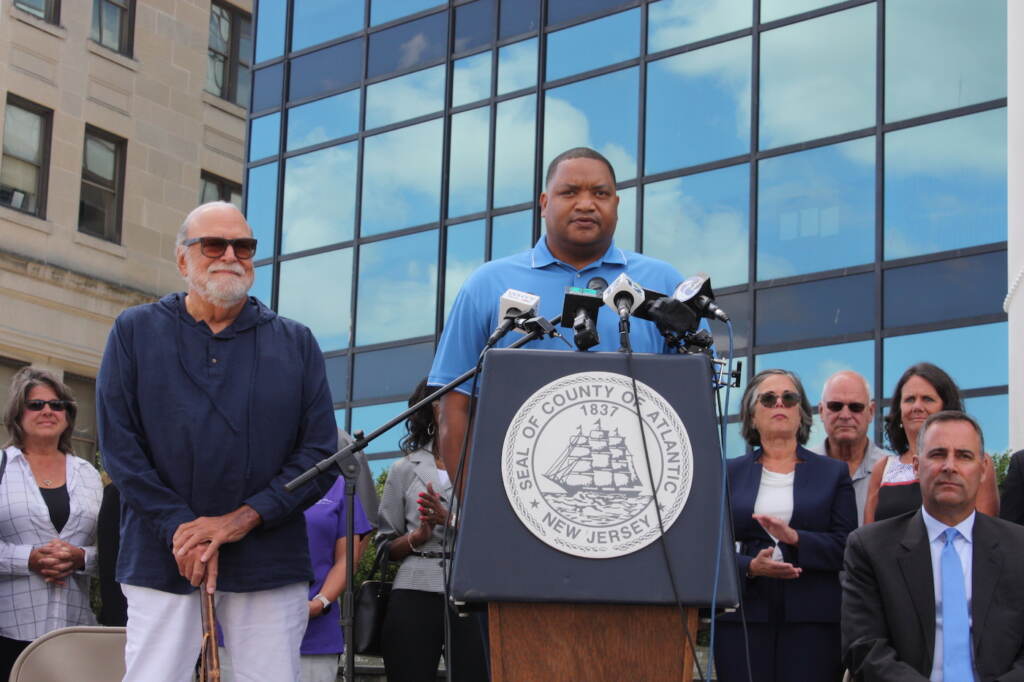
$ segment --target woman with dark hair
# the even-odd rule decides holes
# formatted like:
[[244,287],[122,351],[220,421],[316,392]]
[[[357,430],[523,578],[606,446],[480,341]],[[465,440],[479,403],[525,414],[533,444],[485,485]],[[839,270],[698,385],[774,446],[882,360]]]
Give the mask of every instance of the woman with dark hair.
[[[414,413],[406,420],[407,434],[401,441],[401,449],[408,454],[392,465],[385,484],[379,515],[378,544],[386,543],[390,558],[401,563],[394,581],[382,634],[382,651],[387,677],[391,682],[435,681],[444,643],[444,606],[442,561],[446,558],[443,549],[444,530],[449,521],[448,505],[452,498],[453,482],[434,444],[438,406],[437,400]],[[471,618],[461,618],[451,613],[452,652],[446,652],[446,660],[454,680],[487,680],[487,673],[484,649],[478,622]],[[409,398],[408,405],[413,406],[433,392],[423,378]]]
[[771,369],[758,372],[745,390],[741,405],[742,435],[754,452],[729,460],[727,472],[742,597],[740,612],[720,615],[714,653],[718,681],[725,682],[753,680],[760,682],[785,682],[793,680],[836,681],[842,678],[840,628],[841,591],[839,577],[847,535],[856,528],[856,505],[848,468],[844,462],[815,454],[803,447],[810,435],[812,411],[799,377],[785,370]]
[[77,408],[69,388],[47,372],[26,366],[14,375],[4,418],[11,436],[5,447],[6,469],[0,487],[0,679],[7,679],[18,655],[33,639],[61,627],[95,623],[89,600],[89,576],[96,573],[96,526],[102,491],[100,476],[91,464],[73,454],[71,441]]
[[[887,458],[882,466],[875,466],[869,483],[864,522],[869,523],[917,510],[922,504],[919,482],[914,467],[920,429],[927,417],[937,412],[945,410],[964,411],[959,387],[945,371],[933,364],[923,362],[910,366],[897,382],[888,412],[884,419],[884,431],[894,454]],[[998,494],[990,457],[985,458],[990,473],[979,492],[977,500],[977,510],[993,516],[998,515]]]

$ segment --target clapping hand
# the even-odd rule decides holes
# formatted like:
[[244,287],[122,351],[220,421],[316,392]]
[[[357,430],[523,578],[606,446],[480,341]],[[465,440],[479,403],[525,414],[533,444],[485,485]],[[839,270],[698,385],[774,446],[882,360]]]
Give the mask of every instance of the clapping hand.
[[753,517],[772,538],[779,542],[791,545],[797,545],[799,541],[799,533],[787,524],[787,523],[776,517],[762,514],[752,514]]
[[444,504],[440,494],[433,489],[432,483],[428,483],[426,491],[420,493],[418,500],[421,524],[428,525],[431,530],[438,525],[443,526],[447,524],[448,520],[448,511]]
[[748,572],[751,576],[758,577],[765,577],[781,579],[794,579],[800,576],[802,569],[786,562],[782,562],[771,559],[775,548],[769,547],[760,551],[751,561],[749,565]]

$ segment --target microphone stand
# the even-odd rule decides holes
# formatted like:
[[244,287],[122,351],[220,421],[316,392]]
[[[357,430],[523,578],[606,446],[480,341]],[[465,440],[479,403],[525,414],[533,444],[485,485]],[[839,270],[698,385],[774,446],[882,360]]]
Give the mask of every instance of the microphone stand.
[[[475,366],[365,436],[356,431],[351,442],[334,454],[322,460],[283,486],[289,492],[293,492],[330,468],[336,466],[345,480],[346,512],[346,585],[342,609],[342,625],[349,638],[346,642],[344,676],[345,682],[354,682],[355,651],[352,645],[354,621],[354,503],[356,492],[356,483],[361,467],[354,453],[362,450],[374,440],[425,406],[430,404],[475,375],[477,371]],[[542,337],[560,321],[561,315],[555,317],[546,325],[537,324],[533,330],[511,344],[507,348],[518,348],[535,339]]]

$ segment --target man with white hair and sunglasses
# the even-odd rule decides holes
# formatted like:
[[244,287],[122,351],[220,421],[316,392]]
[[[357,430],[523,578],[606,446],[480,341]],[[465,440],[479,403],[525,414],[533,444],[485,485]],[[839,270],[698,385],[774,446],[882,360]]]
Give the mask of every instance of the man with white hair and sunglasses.
[[199,587],[215,594],[219,619],[238,679],[294,680],[299,678],[299,648],[308,616],[307,586],[312,577],[302,511],[330,488],[334,475],[322,476],[293,494],[284,490],[285,483],[336,449],[337,434],[321,351],[308,327],[279,316],[249,294],[257,242],[240,211],[226,202],[210,202],[191,211],[178,233],[175,258],[188,290],[126,311],[119,316],[110,334],[97,383],[100,448],[105,466],[122,496],[121,544],[116,573],[127,599],[126,681],[190,680],[201,644]]

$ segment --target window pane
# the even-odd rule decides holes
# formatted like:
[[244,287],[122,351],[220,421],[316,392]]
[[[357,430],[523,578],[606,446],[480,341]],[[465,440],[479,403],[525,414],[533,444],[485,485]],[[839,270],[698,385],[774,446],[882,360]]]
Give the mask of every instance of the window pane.
[[548,24],[556,24],[569,21],[579,17],[626,4],[629,0],[549,0],[548,7]]
[[252,111],[257,112],[265,109],[281,107],[282,89],[283,65],[279,63],[263,69],[256,70],[253,75]]
[[389,80],[369,85],[366,90],[366,130],[417,117],[441,110],[444,105],[445,81],[445,65],[438,66]]
[[42,19],[47,19],[48,8],[53,0],[15,0],[14,5]]
[[[407,408],[407,402],[403,401],[378,405],[352,408],[352,432],[363,430],[367,436],[376,429],[382,426]],[[365,452],[370,453],[399,451],[399,441],[405,436],[406,432],[403,424],[399,424],[373,441],[366,447]],[[387,460],[381,466],[386,469],[391,460]]]
[[483,211],[486,207],[488,155],[490,120],[488,107],[482,107],[453,115],[451,125],[451,147],[449,177],[448,215],[452,217]]
[[255,57],[256,63],[280,56],[285,52],[285,29],[287,0],[260,0],[257,18],[256,52]]
[[[733,326],[733,343],[735,351],[740,352],[751,347],[751,331],[752,327],[751,302],[752,296],[750,292],[743,291],[738,293],[716,296],[716,304],[729,315]],[[728,331],[725,324],[712,320],[710,324],[713,333],[717,350],[722,356],[727,356],[729,347],[728,340]],[[718,285],[712,279],[712,284]]]
[[213,52],[209,52],[207,62],[207,75],[206,90],[218,96],[223,96],[227,95],[227,84],[228,80],[227,67],[227,62],[224,57]]
[[[408,23],[399,25],[370,35],[368,77],[372,78],[396,71],[409,69],[442,60],[446,54],[447,36],[447,12],[441,12]],[[374,8],[380,3],[374,2]]]
[[749,27],[751,23],[752,9],[750,0],[664,0],[650,4],[648,10],[648,52],[655,52]]
[[269,264],[254,268],[254,282],[249,292],[253,296],[257,298],[262,302],[269,307],[271,302],[273,283],[273,266]]
[[949,260],[883,271],[884,327],[894,327],[942,321],[979,315],[1003,313],[1002,304],[1007,288],[1007,252],[1001,251],[975,256],[962,256]]
[[494,174],[494,208],[533,200],[534,156],[536,109],[536,95],[529,95],[497,104]]
[[42,164],[42,160],[44,119],[40,114],[26,110],[8,102],[6,109],[4,125],[3,152],[4,156],[13,156],[38,166]]
[[910,366],[919,362],[931,362],[943,368],[954,380],[962,390],[1007,384],[1008,370],[1008,357],[1007,322],[996,323],[888,338],[884,340],[884,383],[886,395],[890,395],[901,374]]
[[442,4],[439,0],[371,0],[371,26],[387,22]]
[[248,67],[243,66],[239,67],[236,85],[236,92],[235,103],[242,107],[249,108],[250,102],[252,83],[252,72]]
[[836,372],[846,370],[854,371],[871,380],[874,375],[874,341],[867,340],[859,342],[756,355],[755,371],[774,368],[785,369],[796,373],[800,378],[812,407],[820,403],[825,381]]
[[218,200],[220,199],[220,189],[217,183],[202,177],[200,185],[200,204]]
[[[325,358],[325,370],[333,403],[347,402],[349,398],[348,387],[348,381],[349,355],[340,355]],[[343,421],[338,421],[339,425],[343,425]]]
[[637,165],[636,151],[637,143],[638,75],[637,68],[631,68],[546,91],[543,169],[557,154],[574,147],[589,147],[598,150],[610,161],[615,171],[617,181],[622,182],[636,177]]
[[765,32],[762,36],[761,48],[760,133],[761,148],[771,148],[872,126],[875,120],[876,9],[874,5],[865,5]]
[[315,101],[311,103],[288,109],[287,147],[289,151],[354,134],[358,131],[360,99],[359,89]]
[[874,327],[875,306],[874,299],[874,274],[867,273],[761,290],[756,292],[755,341],[757,345],[764,345],[851,334],[868,331]]
[[530,248],[533,244],[532,233],[532,210],[513,213],[496,216],[492,219],[491,260],[493,260],[518,253]]
[[874,204],[875,188],[875,139],[871,137],[767,159],[759,162],[758,230],[757,239],[757,276],[760,281],[872,262],[875,254]]
[[357,341],[359,345],[375,344],[400,339],[433,334],[435,326],[438,244],[438,230],[428,231],[362,245],[360,249],[357,319]]
[[750,152],[751,39],[743,38],[649,63],[648,70],[646,153],[646,173],[653,173],[693,165]]
[[116,51],[121,52],[126,46],[121,45],[121,27],[123,19],[122,11],[119,7],[108,2],[104,2],[102,9],[102,17],[101,42],[104,46]]
[[231,12],[226,8],[216,4],[211,4],[210,22],[209,29],[209,48],[218,52],[223,55],[229,54],[231,45]]
[[448,226],[447,239],[445,281],[445,319],[461,286],[473,271],[484,262],[485,220],[477,221]]
[[358,142],[353,142],[290,158],[286,162],[281,250],[284,254],[352,239],[354,232],[355,195],[357,171]]
[[503,39],[538,30],[539,21],[539,0],[500,0],[499,38]]
[[[351,320],[352,250],[348,248],[282,262],[278,295],[278,311],[281,315],[298,321],[310,327],[323,352],[348,347]],[[331,305],[323,305],[326,300]]]
[[278,111],[267,116],[251,119],[250,128],[249,151],[249,160],[254,161],[278,154],[280,139],[280,123],[281,115]]
[[822,7],[835,3],[837,0],[761,0],[761,22],[767,22],[801,13]]
[[363,39],[356,39],[330,47],[291,60],[291,67],[288,99],[292,102],[343,89],[359,83],[362,76],[363,66]]
[[453,73],[452,107],[456,107],[489,97],[491,88],[492,52],[489,51],[454,61],[452,69]]
[[710,274],[715,285],[721,287],[744,283],[748,277],[749,166],[744,164],[646,185],[644,200],[644,252],[667,261],[685,274],[704,271]]
[[617,191],[620,200],[618,208],[618,219],[614,239],[616,246],[626,250],[636,250],[636,199],[637,191],[635,187],[621,189]]
[[972,398],[964,401],[965,410],[979,421],[984,437],[985,451],[991,454],[1005,452],[1009,448],[1008,409],[1008,398],[1006,394]]
[[905,0],[886,3],[885,115],[890,122],[1007,96],[1007,5],[1005,1],[969,2],[962,0]]
[[[632,58],[639,54],[640,18],[639,8],[631,10],[548,34],[547,71],[547,80],[554,80]],[[549,5],[549,22],[553,6]]]
[[495,0],[479,0],[456,8],[454,49],[454,53],[460,53],[494,42],[495,25],[494,8]]
[[498,84],[497,91],[498,95],[529,87],[535,86],[537,81],[537,54],[538,38],[533,38],[499,48]]
[[893,259],[1005,240],[1007,236],[1007,117],[1005,108],[888,133],[885,139],[885,258]]
[[259,243],[259,258],[273,256],[277,199],[278,163],[274,162],[249,169],[246,185],[246,219]]
[[114,241],[118,240],[116,220],[116,195],[111,191],[83,182],[81,186],[79,218],[79,230],[109,241]]
[[117,145],[112,141],[92,136],[87,134],[85,138],[85,148],[84,161],[85,169],[97,180],[104,181],[112,186],[116,176]]
[[438,221],[439,215],[442,144],[442,121],[438,119],[367,138],[365,142],[362,196],[362,214],[361,235],[369,235]]
[[364,24],[364,0],[320,0],[316,2],[296,2],[293,7],[291,51],[296,51],[360,30]]
[[353,400],[368,400],[398,395],[405,396],[411,394],[421,378],[429,372],[434,352],[433,343],[422,343],[413,345],[376,351],[357,353],[354,360]]

